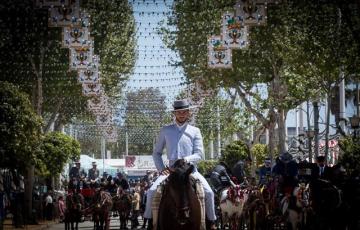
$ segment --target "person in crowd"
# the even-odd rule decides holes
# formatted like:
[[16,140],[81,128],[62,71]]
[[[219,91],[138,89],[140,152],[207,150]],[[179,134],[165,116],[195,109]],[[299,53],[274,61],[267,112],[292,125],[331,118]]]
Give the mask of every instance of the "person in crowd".
[[92,162],[92,169],[91,167],[88,171],[88,179],[90,183],[91,188],[92,187],[96,187],[95,184],[98,183],[99,183],[99,179],[100,173],[98,169],[97,168],[97,164],[96,162]]
[[69,175],[71,181],[72,179],[73,185],[74,185],[78,188],[82,187],[82,183],[84,179],[85,181],[86,176],[87,176],[84,169],[81,166],[81,165],[80,161],[76,161],[75,164],[70,170]]
[[115,180],[115,184],[122,187],[123,190],[128,190],[130,189],[130,185],[128,181],[121,172],[118,172],[116,177]]
[[[181,159],[194,165],[203,158],[204,153],[203,146],[203,141],[201,133],[199,129],[189,124],[190,115],[190,103],[186,100],[176,100],[173,105],[173,113],[175,117],[173,124],[165,126],[161,130],[153,153],[153,157],[155,165],[160,174],[147,193],[147,198],[146,209],[144,215],[145,218],[152,218],[151,207],[153,196],[158,185],[167,178],[170,173],[169,168],[165,167],[162,157],[163,149],[166,148],[167,157],[169,160],[169,167],[171,168],[176,161],[176,160]],[[205,194],[205,212],[208,220],[212,222],[210,229],[216,229],[215,223],[216,219],[214,203],[214,194],[210,186],[204,177],[199,173],[196,168],[192,174],[192,176],[200,180],[200,181],[203,186]]]
[[46,196],[45,201],[45,209],[46,219],[48,220],[52,220],[53,218],[53,199],[50,191],[49,191]]
[[210,179],[211,183],[213,186],[216,193],[220,192],[223,189],[232,185],[233,186],[235,186],[235,184],[230,177],[231,176],[231,172],[229,168],[225,162],[221,161],[218,165],[217,164],[210,174]]
[[313,167],[312,170],[312,178],[315,179],[320,179],[329,180],[329,182],[332,178],[332,168],[326,164],[325,157],[326,156],[320,155],[316,157],[316,162]]
[[59,222],[62,223],[64,221],[65,217],[65,209],[66,209],[64,200],[63,196],[59,196],[58,201],[58,208],[59,218]]
[[143,223],[142,228],[145,230],[148,219],[144,217],[145,208],[146,206],[146,202],[147,190],[148,190],[150,186],[149,185],[146,181],[143,181],[141,187],[140,194],[141,198],[140,205],[140,212],[143,218]]
[[152,184],[153,178],[153,174],[149,169],[148,171],[147,169],[146,174],[143,178],[142,181],[144,181],[148,184]]
[[280,188],[281,190],[279,195],[291,195],[298,182],[298,165],[290,153],[286,152],[284,152],[284,153],[280,155],[279,159],[274,166],[272,171],[273,175],[279,177]]
[[258,171],[259,179],[259,185],[267,185],[271,176],[271,170],[272,172],[271,163],[271,159],[268,157],[266,157],[263,165],[259,167]]
[[118,187],[115,182],[115,179],[110,175],[107,180],[107,184],[106,189],[110,194],[116,194],[117,190],[117,186]]
[[237,183],[245,185],[248,184],[247,177],[246,169],[251,166],[252,160],[250,156],[249,156],[242,160],[240,160],[233,166],[232,171],[232,175],[236,178],[237,182]]
[[137,228],[138,225],[139,227],[139,223],[138,219],[140,210],[140,203],[141,199],[140,192],[140,184],[137,184],[134,189],[134,193],[132,199],[132,209],[133,213],[132,216],[132,229]]

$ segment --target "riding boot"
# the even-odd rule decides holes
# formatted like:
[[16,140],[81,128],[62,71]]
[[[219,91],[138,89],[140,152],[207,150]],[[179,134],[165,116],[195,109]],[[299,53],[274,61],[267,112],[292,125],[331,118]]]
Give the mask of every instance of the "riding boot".
[[148,219],[148,223],[147,230],[153,230],[153,224],[152,219]]

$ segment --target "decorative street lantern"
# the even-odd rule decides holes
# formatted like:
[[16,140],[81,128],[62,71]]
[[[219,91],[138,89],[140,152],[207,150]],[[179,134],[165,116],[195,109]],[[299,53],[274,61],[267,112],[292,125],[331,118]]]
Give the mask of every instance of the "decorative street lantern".
[[355,115],[353,115],[353,116],[349,118],[352,130],[353,128],[354,130],[359,128],[360,118],[360,117],[359,117]]
[[79,69],[78,72],[78,79],[79,83],[98,83],[100,82],[99,63],[98,56],[96,55],[93,56],[93,61],[91,62],[89,66],[88,66],[84,69]]
[[233,49],[244,48],[248,45],[248,27],[243,25],[239,18],[234,16],[234,13],[227,12],[222,15],[222,35],[224,39],[224,40],[228,45],[229,47]]
[[88,28],[84,27],[85,28],[78,26],[74,27],[64,27],[63,29],[62,38],[63,38],[62,42],[62,46],[65,48],[77,48],[82,47],[86,48],[93,47],[93,42],[91,38],[90,40],[90,33]]
[[255,0],[238,0],[235,6],[236,15],[239,19],[245,25],[262,25],[266,24],[266,4],[259,3]]
[[74,70],[85,69],[92,66],[93,54],[93,48],[91,47],[89,48],[84,47],[80,48],[70,48],[70,69]]
[[102,92],[101,85],[100,83],[83,83],[82,86],[83,95],[88,96],[100,96]]
[[101,111],[105,111],[108,106],[108,97],[104,95],[100,95],[99,97],[93,97],[87,101],[87,105],[89,110],[92,111],[100,110]]
[[208,41],[208,66],[211,68],[231,68],[232,66],[232,58],[231,49],[229,48],[227,43],[223,40],[222,40],[221,36],[211,36]]
[[113,142],[111,143],[117,142],[118,136],[118,134],[116,129],[112,124],[111,126],[105,127],[104,128],[100,127],[103,129],[103,134],[105,138],[108,142]]
[[48,25],[50,27],[63,27],[76,25],[79,23],[80,13],[80,7],[75,4],[76,5],[64,5],[57,7],[53,7],[49,8],[49,12]]

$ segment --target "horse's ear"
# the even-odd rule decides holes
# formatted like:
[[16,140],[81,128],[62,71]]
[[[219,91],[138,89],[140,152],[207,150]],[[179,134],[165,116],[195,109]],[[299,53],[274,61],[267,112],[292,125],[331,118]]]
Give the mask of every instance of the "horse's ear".
[[186,171],[186,174],[189,175],[194,171],[194,165],[189,165],[189,166]]

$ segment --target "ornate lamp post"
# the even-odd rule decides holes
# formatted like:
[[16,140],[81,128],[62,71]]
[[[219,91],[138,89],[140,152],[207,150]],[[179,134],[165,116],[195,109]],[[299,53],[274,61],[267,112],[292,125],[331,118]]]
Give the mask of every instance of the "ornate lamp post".
[[353,115],[353,116],[349,118],[351,127],[354,131],[353,132],[353,137],[356,138],[357,136],[357,129],[359,128],[360,124],[360,117],[359,117],[355,115]]
[[312,153],[312,139],[313,139],[315,135],[315,131],[312,129],[310,129],[306,131],[306,134],[308,138],[308,142],[309,156],[309,162],[312,163],[313,156]]

